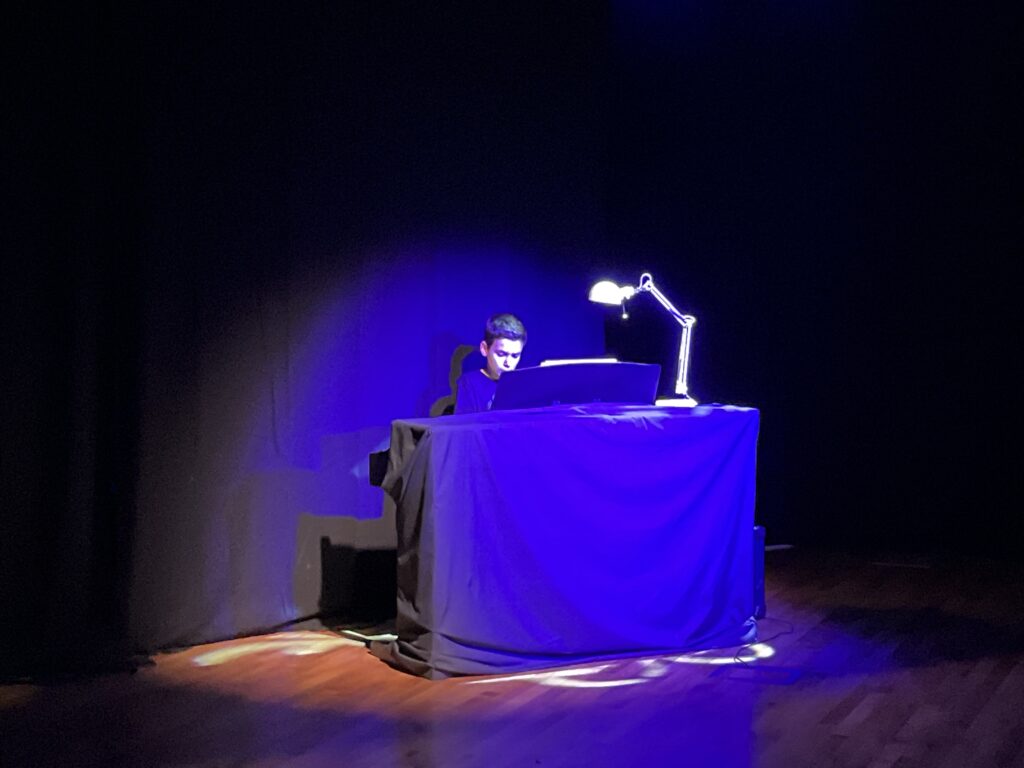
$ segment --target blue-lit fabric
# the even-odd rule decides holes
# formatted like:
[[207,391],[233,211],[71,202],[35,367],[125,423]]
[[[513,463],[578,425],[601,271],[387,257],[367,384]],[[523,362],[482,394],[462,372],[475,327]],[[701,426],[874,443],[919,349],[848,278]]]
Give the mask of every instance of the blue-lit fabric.
[[390,472],[383,486],[397,507],[399,550],[398,641],[374,650],[391,664],[428,677],[515,672],[601,658],[739,645],[753,639],[752,539],[758,411],[732,407],[669,408],[596,405],[485,413],[393,422]]

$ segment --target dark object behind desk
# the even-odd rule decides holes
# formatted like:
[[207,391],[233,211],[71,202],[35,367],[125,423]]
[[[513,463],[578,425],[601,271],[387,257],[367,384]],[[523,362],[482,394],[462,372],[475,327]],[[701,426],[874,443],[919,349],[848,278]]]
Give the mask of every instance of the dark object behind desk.
[[661,368],[656,364],[616,362],[612,363],[579,363],[524,368],[504,373],[498,383],[491,410],[506,410],[599,402],[650,405],[655,402]]
[[320,538],[322,584],[319,605],[320,613],[325,616],[354,621],[377,622],[393,617],[395,612],[396,576],[396,551],[392,549],[359,549],[349,546],[333,544],[327,536]]
[[369,484],[377,488],[381,486],[386,475],[388,464],[388,458],[389,450],[382,450],[384,451],[371,452],[368,457],[369,465]]

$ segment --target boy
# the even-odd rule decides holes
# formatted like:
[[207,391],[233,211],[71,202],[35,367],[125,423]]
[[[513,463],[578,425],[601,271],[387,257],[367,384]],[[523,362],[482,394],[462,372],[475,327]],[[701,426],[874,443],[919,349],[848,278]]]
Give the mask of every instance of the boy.
[[480,344],[480,352],[487,360],[485,368],[464,373],[457,381],[455,414],[471,413],[489,410],[495,394],[497,382],[503,372],[513,370],[517,367],[527,339],[525,327],[519,319],[511,314],[504,313],[492,316],[485,324],[484,339]]

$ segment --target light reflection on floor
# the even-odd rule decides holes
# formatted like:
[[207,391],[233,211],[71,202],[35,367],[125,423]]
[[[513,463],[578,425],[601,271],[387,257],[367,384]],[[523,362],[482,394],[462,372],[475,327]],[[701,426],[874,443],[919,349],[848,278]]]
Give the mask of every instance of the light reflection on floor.
[[342,647],[360,647],[364,643],[337,635],[306,631],[297,632],[283,632],[242,641],[235,641],[231,644],[202,653],[193,659],[193,664],[203,667],[216,666],[258,653],[278,653],[290,656],[300,656],[320,654]]
[[[666,675],[672,664],[712,665],[749,665],[771,657],[776,653],[770,645],[761,642],[734,649],[712,649],[671,656],[617,660],[596,665],[563,668],[511,675],[476,678],[465,681],[469,685],[487,685],[510,682],[530,682],[545,686],[560,688],[606,688],[638,685]],[[257,654],[275,653],[290,656],[305,656],[325,653],[343,647],[359,647],[364,644],[356,640],[327,633],[308,631],[278,633],[231,643],[202,653],[193,658],[192,663],[200,667],[212,667],[232,662]]]

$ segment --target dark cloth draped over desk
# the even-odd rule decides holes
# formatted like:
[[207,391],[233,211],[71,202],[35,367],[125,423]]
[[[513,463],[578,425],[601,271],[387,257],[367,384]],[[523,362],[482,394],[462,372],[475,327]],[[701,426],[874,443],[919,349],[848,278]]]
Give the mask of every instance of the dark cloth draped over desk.
[[508,673],[604,658],[738,645],[753,640],[752,539],[758,411],[732,407],[662,408],[646,406],[592,405],[394,421],[384,503],[395,503],[398,526],[398,641],[373,648],[377,655],[407,671],[433,678],[462,674]]

